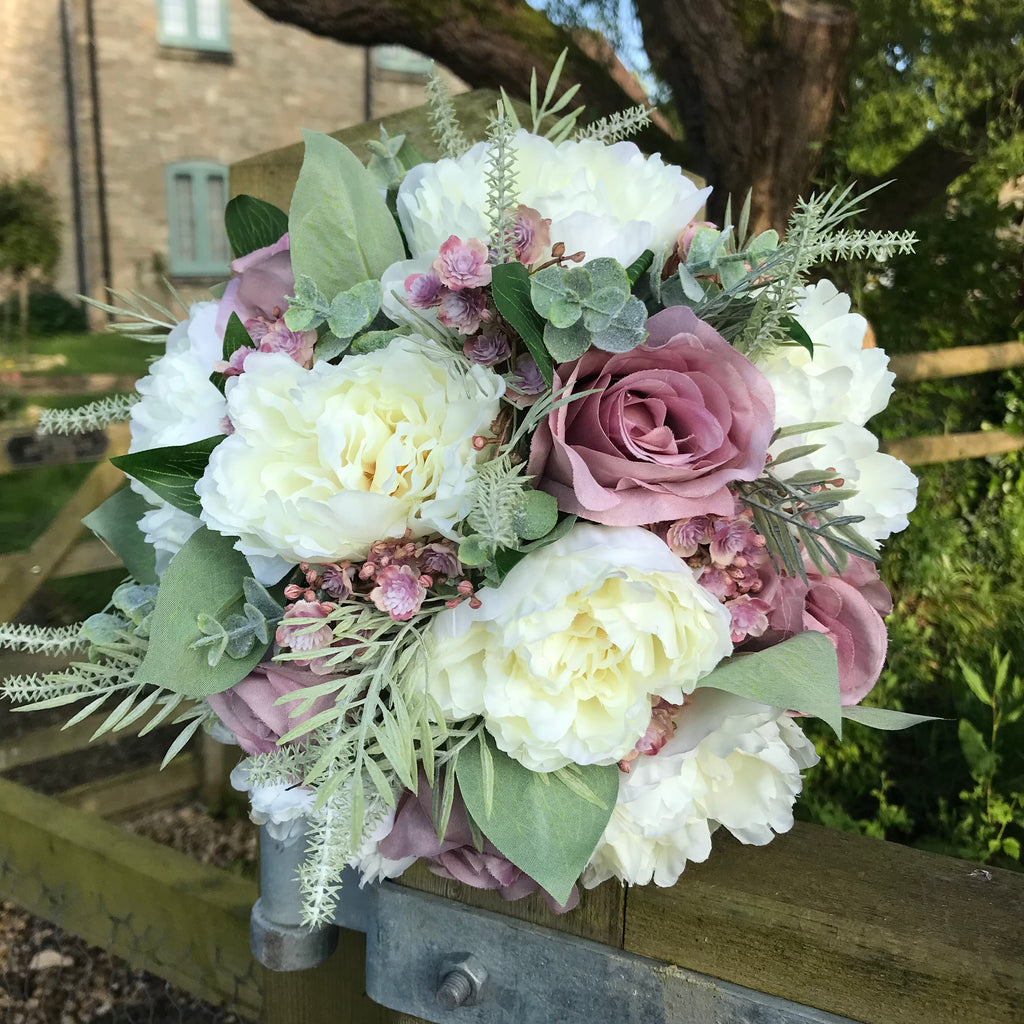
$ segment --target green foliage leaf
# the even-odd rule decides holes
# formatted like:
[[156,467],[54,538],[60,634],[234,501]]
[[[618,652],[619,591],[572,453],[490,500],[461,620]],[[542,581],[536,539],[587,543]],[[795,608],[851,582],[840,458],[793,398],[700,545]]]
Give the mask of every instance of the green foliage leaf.
[[721,662],[712,672],[699,681],[698,687],[711,687],[726,691],[759,703],[816,716],[824,721],[841,737],[842,721],[837,655],[832,643],[823,634],[813,631],[805,631],[777,645],[752,654],[738,654]]
[[366,144],[372,156],[365,166],[379,188],[387,189],[397,186],[412,167],[424,162],[426,158],[404,134],[389,136],[385,128],[380,125],[380,140],[369,140]]
[[566,362],[580,358],[590,347],[592,335],[580,320],[571,327],[563,329],[557,327],[550,322],[545,325],[543,337],[545,345],[551,359],[557,362]]
[[376,280],[361,282],[336,296],[332,302],[327,319],[328,327],[336,337],[344,339],[353,337],[373,320],[379,311],[382,295],[381,284]]
[[531,281],[529,272],[523,265],[516,262],[510,262],[492,267],[492,295],[499,312],[521,338],[535,361],[544,380],[551,387],[553,380],[552,361],[544,341],[545,320],[534,308],[531,298]]
[[958,735],[962,752],[972,776],[976,781],[983,782],[994,775],[998,765],[998,758],[995,752],[989,749],[980,731],[969,721],[965,719],[960,719],[958,729]]
[[493,556],[493,544],[485,536],[478,534],[472,534],[462,539],[458,551],[458,558],[465,566],[479,566],[490,562]]
[[148,651],[136,674],[136,682],[154,685],[194,698],[222,692],[247,676],[264,654],[265,646],[255,648],[242,659],[221,658],[215,666],[210,666],[206,650],[191,647],[200,636],[198,624],[201,615],[219,619],[241,607],[243,598],[242,581],[251,571],[245,558],[233,548],[233,540],[200,527],[172,559],[161,583],[151,621]]
[[393,329],[368,331],[354,339],[351,348],[352,353],[365,353],[387,347],[394,339],[407,333],[402,327]]
[[648,272],[653,264],[654,258],[654,253],[650,250],[644,250],[638,258],[626,269],[627,276],[631,289],[643,275]]
[[629,295],[626,302],[610,320],[605,328],[595,331],[591,342],[597,349],[608,352],[623,352],[630,351],[643,343],[647,336],[646,328],[647,312],[645,304],[638,298]]
[[805,349],[813,359],[814,349],[814,345],[812,340],[807,332],[796,318],[792,316],[785,316],[780,320],[780,325],[789,337],[801,347]]
[[225,210],[225,229],[234,258],[238,258],[277,242],[288,230],[288,215],[273,205],[249,195],[239,195],[229,201]]
[[222,356],[224,360],[229,360],[236,350],[240,348],[253,345],[252,339],[238,315],[233,311],[229,318],[225,331],[222,349]]
[[155,568],[155,550],[145,540],[138,523],[144,513],[150,510],[150,506],[143,498],[128,487],[123,487],[82,520],[83,524],[105,543],[121,559],[129,573],[140,583],[148,584],[157,582]]
[[307,276],[323,294],[335,296],[361,282],[380,279],[385,269],[406,255],[400,234],[394,220],[371,175],[345,146],[323,134],[304,131],[305,155],[293,196],[289,217],[291,256],[296,279]]
[[211,453],[223,439],[223,434],[189,444],[151,449],[112,458],[111,462],[128,475],[138,480],[175,507],[198,517],[201,507],[194,489],[196,483],[204,474]]
[[603,806],[582,797],[559,780],[531,771],[496,748],[485,732],[476,741],[487,744],[493,768],[493,801],[487,814],[486,780],[480,757],[463,756],[457,765],[457,779],[469,813],[485,835],[510,860],[547,890],[560,903],[565,903],[605,829],[618,795],[618,767],[582,766],[579,770],[579,778]]
[[887,731],[903,730],[925,722],[943,720],[939,717],[913,714],[889,709],[856,705],[842,708],[842,718],[872,728]]

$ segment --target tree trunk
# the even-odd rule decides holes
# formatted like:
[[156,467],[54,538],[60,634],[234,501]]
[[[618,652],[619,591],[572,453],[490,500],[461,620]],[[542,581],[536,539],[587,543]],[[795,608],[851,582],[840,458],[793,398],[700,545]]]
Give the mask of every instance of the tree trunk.
[[752,189],[752,228],[784,227],[795,201],[811,180],[845,81],[847,60],[857,30],[855,12],[841,4],[806,0],[636,0],[648,55],[673,92],[695,170],[716,187],[711,214],[720,216],[729,193],[738,201]]

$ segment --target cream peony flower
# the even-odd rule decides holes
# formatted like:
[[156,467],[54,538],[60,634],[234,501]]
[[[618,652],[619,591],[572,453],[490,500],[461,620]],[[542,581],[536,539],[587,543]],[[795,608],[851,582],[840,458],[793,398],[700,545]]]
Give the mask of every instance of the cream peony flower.
[[850,312],[850,298],[827,279],[806,287],[803,298],[793,310],[796,319],[807,332],[815,346],[813,359],[805,349],[796,345],[779,347],[757,363],[774,388],[777,404],[776,425],[782,427],[817,421],[841,421],[863,426],[869,418],[885,408],[893,391],[894,374],[888,368],[888,357],[883,349],[862,349],[867,323],[861,315]]
[[677,703],[731,650],[729,613],[694,580],[692,572],[659,538],[641,528],[614,528],[588,524],[575,526],[567,536],[525,557],[496,589],[481,589],[479,609],[465,603],[434,618],[435,651],[428,688],[450,720],[482,715],[499,748],[535,771],[552,771],[569,764],[613,764],[630,751],[649,725],[652,694]]
[[239,539],[236,547],[248,557],[262,583],[274,582],[299,560],[334,561],[364,558],[374,540],[402,536],[407,528],[415,538],[434,533],[455,537],[455,525],[468,514],[470,489],[481,454],[473,448],[473,436],[485,432],[497,415],[504,382],[492,370],[470,365],[419,337],[396,338],[385,350],[347,357],[338,367],[322,361],[307,371],[285,354],[256,352],[248,358],[245,373],[228,382],[228,409],[235,431],[215,449],[197,489],[203,507],[202,520],[213,530]]
[[[611,257],[628,266],[646,249],[656,250],[671,247],[680,231],[693,219],[710,194],[710,188],[700,189],[676,167],[664,164],[658,155],[647,157],[630,141],[610,145],[594,140],[566,141],[556,146],[548,140],[521,130],[515,134],[518,200],[551,220],[551,242],[564,242],[568,253],[584,250],[587,258]],[[463,240],[488,238],[486,171],[489,143],[479,143],[458,159],[444,159],[412,168],[400,187],[397,201],[399,215],[413,258],[431,253],[433,257],[452,233]]]
[[895,376],[888,368],[888,357],[882,349],[862,349],[867,324],[863,317],[850,312],[850,298],[825,279],[806,288],[803,298],[793,312],[815,344],[814,357],[798,346],[781,346],[757,363],[773,388],[776,399],[776,426],[785,427],[814,422],[831,422],[837,425],[785,438],[770,446],[769,453],[775,457],[787,449],[805,445],[823,445],[819,451],[786,464],[785,476],[811,469],[834,469],[858,495],[840,504],[835,513],[865,517],[855,528],[874,545],[908,526],[908,516],[916,504],[917,479],[908,467],[897,459],[878,451],[878,440],[864,425],[869,418],[885,408],[892,393]]
[[[131,440],[129,452],[191,443],[222,433],[221,421],[226,411],[225,396],[209,381],[214,361],[221,357],[222,343],[215,330],[218,302],[193,303],[189,319],[177,325],[167,337],[165,354],[151,364],[149,374],[136,384],[141,399],[132,407],[130,419]],[[156,571],[161,576],[172,557],[201,524],[197,518],[172,506],[138,481],[129,478],[130,486],[155,508],[140,519],[139,528],[156,550]]]
[[658,754],[633,760],[631,773],[620,775],[619,797],[608,826],[581,879],[588,889],[613,876],[631,884],[674,885],[688,861],[702,862],[711,852],[711,834],[721,824],[742,842],[760,846],[793,826],[792,808],[802,784],[800,770],[818,762],[814,749],[789,714],[720,691],[702,688],[688,698],[677,720],[678,730]]

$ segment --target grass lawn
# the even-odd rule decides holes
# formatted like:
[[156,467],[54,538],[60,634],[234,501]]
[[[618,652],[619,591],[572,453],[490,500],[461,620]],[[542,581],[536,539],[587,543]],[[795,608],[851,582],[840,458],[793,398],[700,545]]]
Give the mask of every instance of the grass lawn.
[[18,340],[0,339],[0,367],[10,359],[16,364],[27,355],[44,357],[65,356],[65,363],[30,372],[53,376],[98,373],[145,375],[150,360],[163,354],[163,344],[148,343],[122,337],[112,333],[97,332]]

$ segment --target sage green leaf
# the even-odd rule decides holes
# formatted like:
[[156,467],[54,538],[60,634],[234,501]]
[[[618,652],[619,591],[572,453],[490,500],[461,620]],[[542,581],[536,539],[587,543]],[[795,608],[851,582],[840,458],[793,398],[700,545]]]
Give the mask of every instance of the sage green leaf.
[[678,267],[677,277],[682,289],[685,298],[697,303],[704,298],[704,290],[701,284],[688,268],[684,262]]
[[199,515],[201,507],[194,488],[197,481],[203,476],[212,451],[224,438],[223,434],[186,445],[150,449],[112,458],[111,462],[128,475],[138,480],[176,508],[195,516]]
[[844,719],[876,729],[888,731],[902,730],[926,722],[944,720],[934,716],[919,715],[888,709],[856,705],[842,708],[842,715]]
[[616,288],[603,288],[595,291],[583,303],[583,311],[584,323],[589,331],[596,333],[607,328],[617,314],[622,310],[630,296],[629,291]]
[[121,559],[131,576],[141,584],[157,583],[154,548],[145,541],[143,533],[138,527],[139,519],[152,508],[143,498],[128,487],[123,487],[82,520],[83,524],[105,543]]
[[518,334],[523,341],[548,386],[552,386],[553,378],[552,362],[544,342],[545,320],[534,307],[531,298],[531,279],[528,269],[518,262],[511,262],[492,267],[492,296],[500,314]]
[[557,362],[567,362],[581,357],[589,349],[592,335],[580,321],[570,327],[563,330],[549,323],[545,326],[543,336],[545,345],[552,359]]
[[773,229],[769,229],[757,235],[750,243],[748,247],[748,252],[752,255],[757,256],[761,256],[766,254],[777,248],[779,244],[779,237],[778,232]]
[[337,295],[362,281],[379,280],[388,266],[406,256],[397,226],[371,175],[345,146],[323,134],[304,131],[305,155],[293,196],[289,216],[291,257],[296,279],[306,275],[325,295]]
[[278,208],[264,201],[249,195],[239,195],[229,201],[225,210],[225,229],[234,258],[238,258],[275,243],[288,231],[288,216]]
[[243,595],[242,580],[252,573],[245,558],[233,548],[233,540],[204,528],[196,531],[172,559],[161,582],[150,624],[150,639],[147,653],[136,674],[135,682],[158,686],[194,698],[222,692],[246,677],[265,652],[266,646],[258,646],[243,658],[221,658],[216,666],[210,666],[206,649],[191,647],[202,635],[197,623],[202,615],[221,620],[242,607]]
[[545,492],[536,490],[524,490],[521,496],[521,503],[514,516],[514,524],[518,537],[524,540],[535,540],[545,536],[558,524],[558,507],[556,497]]
[[327,321],[328,327],[335,336],[342,339],[353,337],[373,320],[380,308],[382,292],[379,280],[361,282],[344,292],[338,294],[332,301]]
[[619,773],[616,766],[581,766],[578,776],[603,806],[584,799],[555,777],[534,773],[496,748],[490,736],[483,732],[476,742],[487,743],[493,770],[493,803],[490,814],[486,813],[486,784],[480,758],[467,750],[456,766],[457,780],[469,813],[484,834],[510,861],[539,883],[557,901],[564,905],[605,829],[618,796]]
[[563,279],[562,269],[557,266],[551,266],[539,271],[531,276],[527,273],[532,306],[540,316],[546,319],[550,319],[550,308],[553,303],[568,296],[569,291]]
[[493,556],[493,544],[485,536],[478,534],[471,534],[463,539],[460,543],[458,551],[459,561],[468,566],[479,566],[490,562]]
[[583,309],[578,298],[572,294],[566,293],[555,297],[548,306],[547,317],[550,323],[558,328],[570,328],[583,316]]
[[395,329],[369,331],[355,338],[351,347],[351,351],[356,354],[374,351],[387,347],[396,337],[403,336],[408,332],[402,328],[393,328]]
[[643,343],[647,336],[646,326],[647,312],[645,304],[637,297],[628,294],[626,303],[611,319],[605,328],[594,333],[592,340],[594,347],[600,350],[610,352],[623,352],[630,351]]
[[756,653],[735,655],[723,661],[710,673],[698,682],[698,687],[714,687],[762,704],[812,715],[823,719],[841,738],[842,720],[837,656],[835,649],[826,636],[815,631],[805,631],[777,645]]

